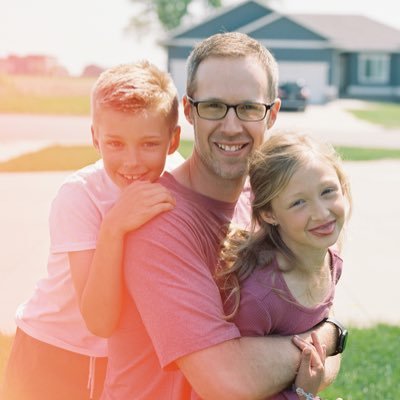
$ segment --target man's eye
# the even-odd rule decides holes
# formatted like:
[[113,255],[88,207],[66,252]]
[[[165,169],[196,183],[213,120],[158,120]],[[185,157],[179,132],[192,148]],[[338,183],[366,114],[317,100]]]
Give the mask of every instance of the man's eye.
[[223,103],[213,102],[206,102],[208,103],[203,103],[203,107],[205,108],[212,109],[220,109],[224,108],[224,104]]
[[248,104],[244,104],[240,105],[240,108],[245,111],[250,111],[257,110],[261,107],[260,106],[256,104],[252,104],[250,103]]

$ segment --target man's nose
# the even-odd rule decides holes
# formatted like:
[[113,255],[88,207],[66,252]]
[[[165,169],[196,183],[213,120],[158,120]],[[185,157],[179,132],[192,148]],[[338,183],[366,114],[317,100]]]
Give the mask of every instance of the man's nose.
[[233,107],[229,108],[227,113],[223,119],[221,129],[223,133],[230,135],[236,135],[236,134],[241,132],[243,128],[242,127],[242,122],[238,117],[236,114],[235,110]]

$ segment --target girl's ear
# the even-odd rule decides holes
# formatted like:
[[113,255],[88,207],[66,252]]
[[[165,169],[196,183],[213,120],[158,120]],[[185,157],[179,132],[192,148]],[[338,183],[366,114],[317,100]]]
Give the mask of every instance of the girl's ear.
[[278,222],[275,217],[272,211],[263,211],[261,214],[262,219],[269,224],[274,226],[278,225]]

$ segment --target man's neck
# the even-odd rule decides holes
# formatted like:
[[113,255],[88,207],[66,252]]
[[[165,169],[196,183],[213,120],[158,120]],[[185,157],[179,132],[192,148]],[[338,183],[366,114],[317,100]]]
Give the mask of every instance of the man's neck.
[[214,174],[209,170],[203,166],[195,165],[191,157],[180,166],[173,171],[172,174],[179,183],[188,188],[196,192],[219,201],[229,202],[233,202],[237,201],[242,191],[245,180],[245,176],[239,179],[225,179]]

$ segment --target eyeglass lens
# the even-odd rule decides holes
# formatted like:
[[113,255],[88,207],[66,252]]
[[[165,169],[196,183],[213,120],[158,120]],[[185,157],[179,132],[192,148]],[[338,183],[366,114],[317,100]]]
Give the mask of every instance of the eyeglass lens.
[[218,102],[209,102],[199,102],[197,105],[197,109],[200,117],[208,119],[212,119],[216,120],[224,118],[230,108],[233,107],[235,110],[237,117],[242,120],[248,121],[252,121],[261,120],[265,117],[267,110],[266,105],[257,103],[245,103],[234,106],[229,106],[224,103]]

